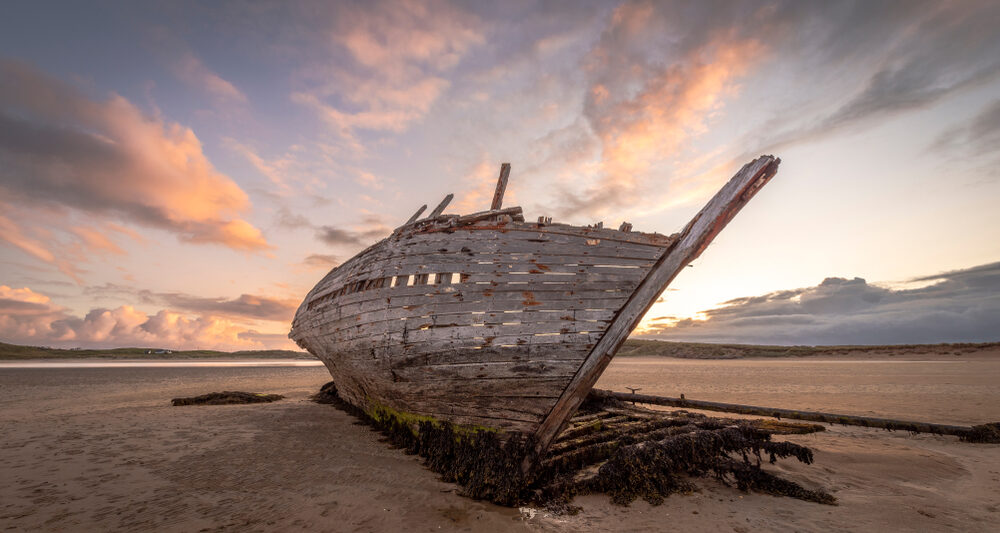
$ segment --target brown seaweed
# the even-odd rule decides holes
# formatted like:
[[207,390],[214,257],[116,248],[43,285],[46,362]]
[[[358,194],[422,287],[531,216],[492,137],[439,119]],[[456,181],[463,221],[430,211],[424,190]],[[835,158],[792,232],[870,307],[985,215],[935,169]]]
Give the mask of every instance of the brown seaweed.
[[961,440],[972,443],[1000,443],[1000,422],[972,426],[966,434],[961,436]]
[[214,392],[194,397],[178,398],[171,399],[173,406],[200,405],[222,405],[239,404],[268,403],[283,399],[284,395],[272,394],[255,393],[240,391],[224,391],[222,392]]
[[[790,442],[772,442],[769,427],[752,421],[712,418],[684,411],[656,412],[625,405],[612,400],[586,402],[544,458],[530,457],[536,447],[530,436],[519,434],[502,436],[493,431],[457,427],[447,422],[423,420],[413,424],[394,416],[374,416],[340,399],[331,381],[314,398],[316,402],[335,404],[381,432],[389,443],[423,458],[427,467],[441,475],[443,480],[459,484],[467,496],[509,506],[535,504],[560,512],[575,512],[570,502],[576,494],[604,492],[616,503],[627,504],[639,496],[655,505],[673,493],[695,490],[694,477],[711,475],[740,489],[793,497],[831,505],[836,499],[822,491],[813,491],[761,469],[765,456],[770,464],[781,458],[793,457],[809,465],[813,461],[812,450]],[[783,432],[816,432],[817,425],[789,424],[778,429]],[[524,473],[521,466],[527,456],[536,467]]]

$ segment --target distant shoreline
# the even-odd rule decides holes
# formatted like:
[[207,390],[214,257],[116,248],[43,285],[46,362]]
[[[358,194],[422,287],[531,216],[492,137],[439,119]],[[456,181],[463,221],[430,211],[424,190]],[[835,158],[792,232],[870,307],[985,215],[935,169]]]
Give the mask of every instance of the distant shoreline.
[[849,358],[881,356],[912,356],[916,355],[955,356],[1000,351],[1000,342],[881,345],[798,346],[754,345],[675,342],[638,339],[629,339],[615,357],[648,356],[669,357],[683,359],[734,359],[757,358],[794,358],[824,356]]
[[[652,356],[692,359],[784,358],[821,356],[836,357],[932,355],[956,356],[994,351],[1000,351],[1000,342],[887,345],[807,346],[783,346],[695,343],[637,339],[628,339],[615,357]],[[158,348],[68,349],[14,345],[0,342],[0,360],[89,359],[116,360],[153,360],[157,361],[188,360],[278,359],[315,360],[308,352],[286,350],[257,350],[228,352],[209,350],[166,350]]]
[[143,360],[153,360],[162,361],[195,359],[202,360],[219,359],[223,360],[240,359],[291,359],[316,360],[313,356],[306,352],[287,350],[256,350],[227,352],[211,350],[168,350],[160,348],[149,348],[79,349],[68,349],[15,345],[0,342],[0,360],[80,359]]

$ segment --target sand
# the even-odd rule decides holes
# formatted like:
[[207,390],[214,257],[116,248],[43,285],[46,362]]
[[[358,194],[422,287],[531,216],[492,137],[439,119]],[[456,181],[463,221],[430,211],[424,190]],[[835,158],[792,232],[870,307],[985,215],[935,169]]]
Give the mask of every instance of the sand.
[[[814,448],[817,460],[812,466],[782,461],[775,469],[809,487],[824,487],[841,501],[834,507],[739,491],[709,480],[700,480],[701,492],[672,496],[657,508],[640,501],[628,507],[613,506],[603,494],[576,498],[583,511],[574,516],[552,516],[541,510],[504,508],[459,496],[455,485],[440,481],[415,458],[386,446],[377,434],[334,407],[310,402],[307,398],[329,379],[323,368],[130,368],[0,369],[0,427],[0,531],[146,530],[177,531],[495,531],[699,530],[716,531],[797,530],[990,531],[1000,519],[1000,445],[963,444],[955,438],[837,427],[823,433],[787,438]],[[825,362],[821,359],[706,361],[626,357],[615,362],[598,385],[607,388],[641,387],[646,394],[685,394],[691,398],[902,417],[945,423],[969,423],[1000,420],[1000,357],[961,357],[902,362],[895,360]],[[244,390],[282,394],[288,398],[272,404],[171,407],[169,400],[219,390]]]

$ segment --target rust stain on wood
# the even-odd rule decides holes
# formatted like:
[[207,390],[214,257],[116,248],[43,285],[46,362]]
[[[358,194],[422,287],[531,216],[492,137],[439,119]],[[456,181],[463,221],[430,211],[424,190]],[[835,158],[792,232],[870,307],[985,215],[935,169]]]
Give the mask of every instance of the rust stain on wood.
[[542,304],[535,299],[535,294],[531,291],[523,291],[522,294],[524,298],[522,304],[526,306],[537,306]]

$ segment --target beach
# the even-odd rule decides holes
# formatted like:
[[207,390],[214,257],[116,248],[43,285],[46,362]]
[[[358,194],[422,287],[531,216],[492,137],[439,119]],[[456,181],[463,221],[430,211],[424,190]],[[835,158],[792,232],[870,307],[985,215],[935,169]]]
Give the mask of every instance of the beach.
[[[839,506],[827,506],[786,498],[744,493],[710,479],[696,479],[700,492],[672,495],[659,507],[639,501],[628,507],[615,506],[603,494],[577,497],[578,515],[553,515],[542,509],[500,507],[460,496],[458,486],[441,481],[416,458],[386,445],[379,435],[335,407],[308,400],[330,377],[322,366],[73,366],[54,367],[39,364],[37,368],[0,367],[2,465],[0,469],[0,524],[4,531],[152,530],[167,531],[499,531],[697,530],[714,531],[795,530],[989,531],[1000,517],[1000,444],[962,444],[957,438],[837,426],[816,434],[782,437],[815,449],[814,465],[785,460],[769,468],[810,488],[823,488],[838,498]],[[700,399],[961,424],[1000,421],[1000,353],[928,354],[900,357],[851,356],[834,359],[820,357],[710,361],[649,357],[616,358],[597,386],[617,390],[638,386],[645,393]],[[172,407],[169,399],[226,389],[285,394],[286,399],[270,404]]]

